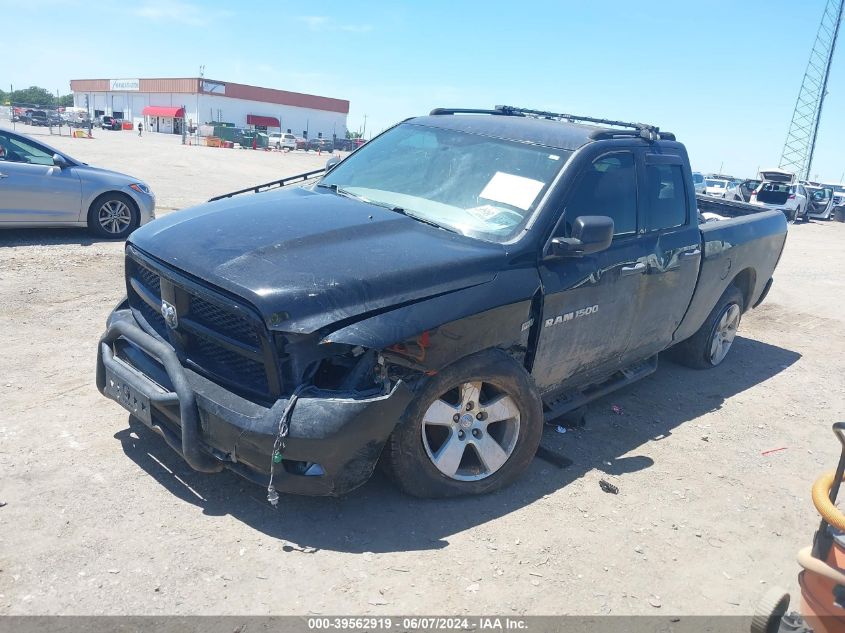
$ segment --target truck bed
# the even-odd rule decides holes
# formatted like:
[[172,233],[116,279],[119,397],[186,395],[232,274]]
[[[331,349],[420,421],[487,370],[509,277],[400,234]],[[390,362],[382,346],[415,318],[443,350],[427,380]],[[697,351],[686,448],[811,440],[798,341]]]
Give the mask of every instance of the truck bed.
[[761,212],[765,208],[744,202],[731,201],[701,194],[696,195],[697,206],[700,213],[715,213],[730,218],[749,215]]
[[697,331],[729,284],[738,285],[745,296],[745,312],[757,305],[768,290],[773,273],[782,253],[787,233],[787,220],[782,212],[762,209],[750,204],[731,201],[717,200],[697,195],[699,212],[709,211],[727,218],[719,221],[709,221],[699,226],[702,239],[702,259],[695,291],[686,315],[675,334],[674,340],[679,341],[686,339]]

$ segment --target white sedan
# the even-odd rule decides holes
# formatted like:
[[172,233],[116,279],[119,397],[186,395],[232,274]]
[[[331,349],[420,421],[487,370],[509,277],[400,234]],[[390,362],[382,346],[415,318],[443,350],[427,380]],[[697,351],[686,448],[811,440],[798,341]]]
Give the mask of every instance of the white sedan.
[[711,196],[722,198],[724,198],[728,188],[729,182],[727,179],[711,178],[705,178],[705,194]]

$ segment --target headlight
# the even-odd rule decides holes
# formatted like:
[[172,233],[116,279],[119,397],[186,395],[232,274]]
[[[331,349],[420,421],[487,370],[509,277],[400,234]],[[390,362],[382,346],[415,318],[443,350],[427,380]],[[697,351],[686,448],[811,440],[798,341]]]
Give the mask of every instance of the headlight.
[[130,188],[134,190],[139,193],[142,193],[148,195],[152,195],[150,190],[148,186],[142,183],[135,183],[130,185]]

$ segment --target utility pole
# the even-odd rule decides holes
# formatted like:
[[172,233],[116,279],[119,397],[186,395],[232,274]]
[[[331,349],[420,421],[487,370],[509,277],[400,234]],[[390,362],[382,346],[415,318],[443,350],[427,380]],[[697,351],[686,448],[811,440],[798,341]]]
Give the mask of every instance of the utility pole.
[[199,80],[197,90],[196,115],[195,113],[196,122],[195,120],[197,139],[197,144],[199,144],[199,116],[200,108],[199,110],[200,94],[203,89],[203,85],[204,73],[205,65],[200,65],[199,70]]
[[364,139],[366,134],[366,128],[367,116],[365,113],[363,116],[364,121],[363,124],[363,129],[361,138]]

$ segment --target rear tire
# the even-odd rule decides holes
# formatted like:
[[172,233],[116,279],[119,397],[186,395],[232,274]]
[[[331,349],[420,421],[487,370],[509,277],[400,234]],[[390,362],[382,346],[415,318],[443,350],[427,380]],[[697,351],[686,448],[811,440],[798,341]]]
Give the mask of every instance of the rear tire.
[[741,318],[744,307],[743,295],[736,286],[731,285],[725,291],[698,331],[691,337],[674,347],[671,352],[672,358],[681,364],[698,369],[707,369],[717,366],[724,360],[732,346]]
[[124,239],[138,226],[140,217],[139,211],[133,200],[125,194],[117,192],[109,192],[98,197],[90,206],[88,216],[88,227],[96,236],[108,239]]
[[488,493],[512,483],[527,467],[535,455],[542,434],[543,414],[540,396],[531,378],[522,366],[500,350],[488,350],[458,361],[427,380],[410,403],[386,445],[383,457],[387,472],[403,491],[416,497],[435,498]]

